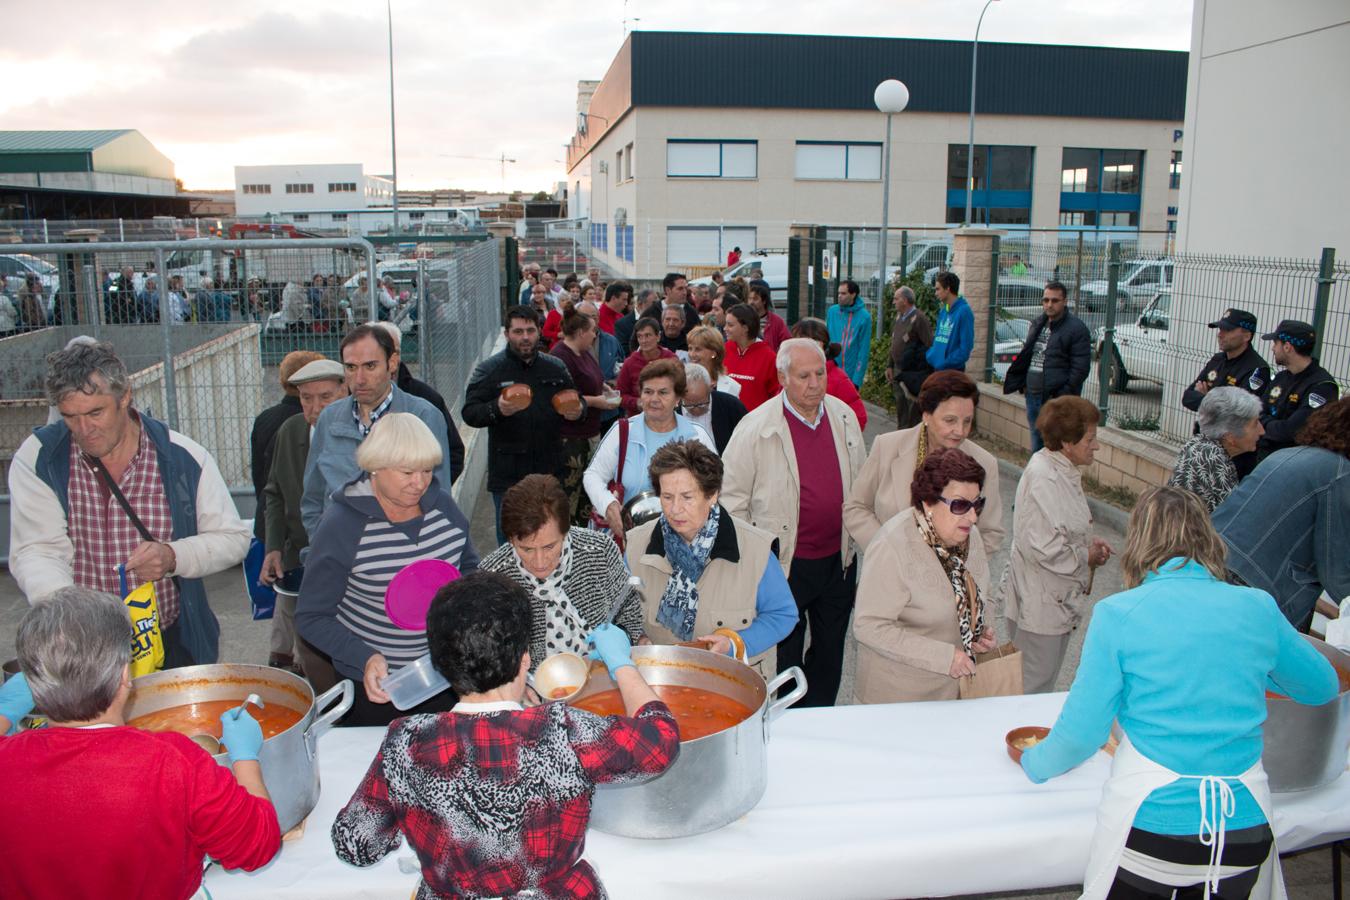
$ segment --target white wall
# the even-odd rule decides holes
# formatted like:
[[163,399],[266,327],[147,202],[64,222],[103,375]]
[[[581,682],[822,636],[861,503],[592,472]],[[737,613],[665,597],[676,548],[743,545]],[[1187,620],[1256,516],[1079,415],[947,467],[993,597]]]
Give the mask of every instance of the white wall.
[[1350,5],[1343,0],[1303,0],[1277,4],[1264,0],[1195,0],[1188,84],[1178,248],[1183,251],[1312,258],[1325,246],[1335,247],[1340,258],[1350,254],[1350,182],[1346,169],[1346,151],[1350,144],[1350,115],[1344,95],[1350,84]]
[[[236,215],[242,217],[293,212],[340,210],[371,206],[383,206],[392,202],[392,185],[387,179],[364,175],[362,164],[318,164],[314,165],[235,166],[235,187]],[[286,194],[285,186],[289,184],[313,184],[313,193]],[[244,193],[245,184],[271,184],[271,194]],[[329,183],[356,183],[356,192],[328,192]]]

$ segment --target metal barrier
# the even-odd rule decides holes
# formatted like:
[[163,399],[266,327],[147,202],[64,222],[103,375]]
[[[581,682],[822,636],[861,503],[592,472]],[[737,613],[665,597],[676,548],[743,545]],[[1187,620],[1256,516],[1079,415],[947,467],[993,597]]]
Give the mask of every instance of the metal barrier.
[[457,412],[462,407],[464,389],[475,365],[488,354],[501,330],[501,276],[497,241],[458,245],[452,252],[429,259],[419,259],[419,282],[423,286],[416,334],[421,362],[419,375],[443,395],[449,408]]

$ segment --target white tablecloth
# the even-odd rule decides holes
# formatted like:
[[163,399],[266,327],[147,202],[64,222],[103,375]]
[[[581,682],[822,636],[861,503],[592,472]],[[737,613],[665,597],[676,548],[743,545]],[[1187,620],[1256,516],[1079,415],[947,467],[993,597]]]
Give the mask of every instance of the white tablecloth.
[[[789,710],[774,725],[769,751],[769,784],[761,804],[737,822],[709,834],[668,841],[642,841],[589,832],[586,853],[613,897],[649,900],[728,897],[889,898],[1021,890],[1079,883],[1085,866],[1101,787],[1109,771],[1109,758],[1101,752],[1067,775],[1036,786],[1007,757],[1002,738],[1013,726],[1052,725],[1066,694],[969,701]],[[257,874],[211,871],[205,881],[214,898],[402,898],[413,892],[418,875],[399,871],[397,857],[413,857],[405,847],[368,870],[351,867],[336,858],[329,839],[330,825],[374,757],[383,729],[336,729],[319,740],[323,792],[302,840],[286,843],[279,857]],[[1282,852],[1350,836],[1350,777],[1317,791],[1275,795],[1275,829]]]

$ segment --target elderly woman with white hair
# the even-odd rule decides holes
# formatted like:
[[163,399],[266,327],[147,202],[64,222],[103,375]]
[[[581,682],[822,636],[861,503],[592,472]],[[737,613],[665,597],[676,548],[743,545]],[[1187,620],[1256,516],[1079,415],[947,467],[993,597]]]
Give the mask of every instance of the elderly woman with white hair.
[[7,719],[25,716],[35,702],[49,725],[0,740],[0,790],[8,813],[0,817],[0,846],[5,847],[5,862],[0,868],[0,897],[88,897],[117,896],[195,898],[201,896],[202,858],[215,858],[224,868],[255,870],[267,864],[281,847],[278,821],[256,759],[264,739],[259,724],[241,707],[221,714],[222,732],[232,765],[224,768],[187,736],[173,732],[150,732],[127,726],[123,716],[131,688],[129,665],[133,632],[124,603],[112,595],[70,585],[29,609],[18,626],[17,649],[22,672],[0,688],[0,712]]
[[736,427],[748,412],[736,395],[714,388],[712,377],[704,365],[691,361],[685,364],[686,386],[679,411],[692,422],[702,427],[713,437],[716,452],[720,454],[724,451]]
[[411,663],[428,652],[425,630],[403,630],[390,619],[385,607],[385,593],[392,579],[408,565],[423,560],[444,560],[463,572],[478,568],[478,556],[469,540],[469,522],[434,476],[441,461],[440,442],[415,414],[388,413],[378,419],[355,457],[363,473],[336,493],[313,535],[297,605],[296,626],[302,638],[329,657],[338,674],[362,682],[365,691],[358,690],[352,707],[340,725],[385,725],[400,715],[449,710],[456,700],[447,692],[405,712],[394,708],[381,683],[391,672]]
[[1196,494],[1211,513],[1238,484],[1240,476],[1233,459],[1242,454],[1254,451],[1257,443],[1264,431],[1260,422],[1261,402],[1257,397],[1240,388],[1224,386],[1210,390],[1201,401],[1198,411],[1198,433],[1187,442],[1179,452],[1174,471],[1168,483]]

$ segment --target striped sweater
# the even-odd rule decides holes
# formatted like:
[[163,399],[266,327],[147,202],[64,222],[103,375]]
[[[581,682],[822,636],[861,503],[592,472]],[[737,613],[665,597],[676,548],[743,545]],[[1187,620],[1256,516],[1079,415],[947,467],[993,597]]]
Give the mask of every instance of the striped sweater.
[[427,559],[443,559],[465,572],[478,568],[478,557],[469,540],[469,523],[450,497],[434,481],[422,498],[422,516],[400,523],[390,523],[372,493],[369,477],[364,475],[335,495],[312,539],[296,611],[296,626],[303,638],[332,657],[334,666],[343,676],[361,680],[367,660],[377,652],[385,657],[392,673],[428,652],[425,631],[403,631],[390,621],[384,609],[385,592],[392,578],[410,563]]

